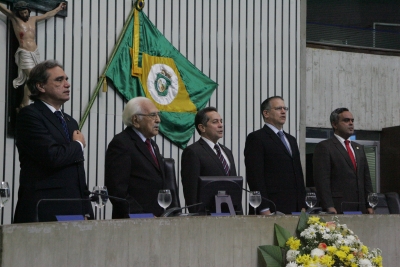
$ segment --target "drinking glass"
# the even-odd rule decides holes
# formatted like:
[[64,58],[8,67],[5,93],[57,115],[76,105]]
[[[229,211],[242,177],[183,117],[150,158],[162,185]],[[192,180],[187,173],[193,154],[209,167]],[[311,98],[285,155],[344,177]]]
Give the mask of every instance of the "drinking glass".
[[108,200],[108,194],[107,187],[105,186],[94,186],[93,189],[93,194],[94,192],[96,196],[96,200],[95,205],[98,209],[99,211],[99,215],[98,217],[101,221],[101,211],[102,209],[106,204]]
[[254,208],[254,215],[256,215],[256,209],[261,203],[261,195],[259,191],[251,191],[249,197],[249,201],[250,205]]
[[0,184],[0,209],[3,208],[5,203],[9,200],[10,196],[10,189],[8,183],[9,182],[2,181]]
[[171,193],[169,189],[161,189],[163,190],[159,190],[158,197],[158,203],[163,209],[164,207],[164,211],[166,211],[166,208],[171,204],[172,200],[172,198]]
[[307,193],[306,196],[305,200],[306,204],[309,208],[313,208],[316,204],[317,202],[317,198],[315,193]]
[[376,193],[369,193],[368,195],[368,199],[369,205],[373,208],[377,205],[379,200],[378,198],[378,194]]

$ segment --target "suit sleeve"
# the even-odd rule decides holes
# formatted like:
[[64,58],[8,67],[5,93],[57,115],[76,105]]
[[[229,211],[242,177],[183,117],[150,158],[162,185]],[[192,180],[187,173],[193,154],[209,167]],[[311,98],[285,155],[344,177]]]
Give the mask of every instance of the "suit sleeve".
[[316,187],[318,197],[321,202],[322,207],[326,209],[330,207],[334,207],[334,204],[331,191],[331,159],[330,154],[328,148],[329,145],[325,142],[321,142],[316,146],[313,157],[313,173],[314,183]]
[[[198,178],[200,175],[200,160],[195,151],[191,147],[187,147],[182,153],[181,168],[181,173],[183,190],[185,199],[186,205],[191,205],[197,203],[197,196]],[[189,208],[189,212],[195,212],[196,207]]]
[[[265,177],[264,163],[265,161],[264,149],[263,145],[262,140],[253,134],[249,134],[247,138],[244,151],[246,171],[246,177],[249,187],[251,191],[260,191],[262,197],[268,198]],[[258,208],[258,210],[266,209],[270,207],[268,202],[263,199],[261,204]]]
[[[74,141],[66,144],[65,140],[57,140],[54,131],[58,131],[55,127],[50,129],[50,125],[37,110],[25,108],[21,110],[17,118],[17,123],[16,127],[17,131],[16,136],[17,147],[29,158],[46,168],[58,168],[84,161],[83,152],[80,144]],[[76,124],[75,120],[72,121]]]
[[[109,195],[125,199],[127,199],[129,203],[129,213],[138,213],[142,212],[142,208],[133,197],[128,195],[129,182],[130,178],[131,166],[132,163],[130,153],[122,139],[114,138],[110,143],[106,152],[105,163],[105,184],[107,187]],[[113,218],[125,218],[128,216],[127,212],[128,210],[126,202],[114,199],[110,199],[113,205]]]

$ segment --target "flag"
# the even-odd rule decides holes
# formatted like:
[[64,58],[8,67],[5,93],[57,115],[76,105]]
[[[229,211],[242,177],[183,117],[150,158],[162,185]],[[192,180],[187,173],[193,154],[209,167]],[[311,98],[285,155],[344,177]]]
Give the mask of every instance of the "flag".
[[128,25],[105,74],[113,83],[116,89],[128,100],[138,96],[144,96],[150,99],[159,110],[161,119],[160,132],[179,147],[185,148],[194,131],[194,119],[197,111],[205,107],[215,89],[218,85],[199,70],[180,53],[158,30],[151,22],[144,13],[135,8],[134,13],[131,19],[127,21]]

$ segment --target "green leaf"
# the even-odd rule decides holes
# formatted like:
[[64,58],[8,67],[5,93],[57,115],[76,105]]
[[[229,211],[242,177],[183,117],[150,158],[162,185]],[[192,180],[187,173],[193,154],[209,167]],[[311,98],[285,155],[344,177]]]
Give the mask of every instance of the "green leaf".
[[300,216],[297,228],[297,232],[300,233],[308,227],[307,221],[308,222],[309,215],[303,211],[302,211]]
[[283,265],[283,261],[281,249],[279,246],[267,245],[263,245],[265,246],[260,246],[258,247],[259,257],[261,256],[261,257],[264,261],[266,265],[263,266],[274,267],[282,267]]
[[274,227],[278,243],[278,245],[282,248],[284,248],[288,239],[292,236],[290,232],[284,228],[278,225],[279,224],[274,224]]

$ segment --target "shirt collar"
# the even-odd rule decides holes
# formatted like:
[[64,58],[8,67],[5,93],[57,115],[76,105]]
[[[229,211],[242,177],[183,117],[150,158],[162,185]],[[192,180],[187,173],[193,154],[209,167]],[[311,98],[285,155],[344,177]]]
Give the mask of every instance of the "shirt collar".
[[138,130],[134,127],[132,125],[132,128],[139,136],[143,142],[145,142],[147,138]]
[[202,136],[201,138],[213,149],[214,149],[214,146],[217,145],[219,145],[217,144],[219,143],[215,144],[210,140]]
[[264,124],[266,125],[273,131],[274,131],[275,134],[278,134],[279,131],[284,131],[281,129],[282,130],[277,129],[274,125],[267,123]]
[[[336,134],[333,135],[343,144],[344,144],[344,142],[346,139],[345,139],[340,136]],[[346,140],[350,141],[348,142],[351,143],[351,140],[349,139]]]
[[[53,106],[42,100],[39,101],[41,101],[50,109],[53,114],[56,110],[57,111]],[[60,110],[62,109],[58,110],[59,111],[63,114],[64,113]]]

